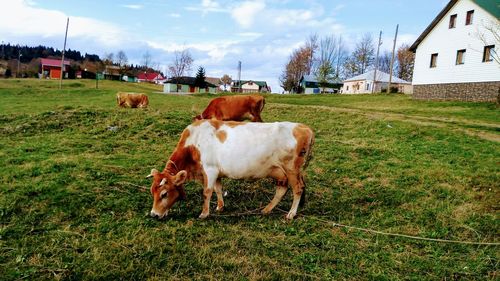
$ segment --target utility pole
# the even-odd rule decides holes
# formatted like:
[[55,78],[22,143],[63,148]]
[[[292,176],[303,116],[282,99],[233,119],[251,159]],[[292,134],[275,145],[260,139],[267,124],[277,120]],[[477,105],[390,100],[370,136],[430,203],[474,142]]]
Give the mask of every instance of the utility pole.
[[241,92],[241,69],[242,65],[241,61],[238,61],[238,92]]
[[19,76],[20,66],[20,59],[22,55],[21,53],[21,49],[22,48],[18,47],[18,56],[17,67],[16,78],[20,77]]
[[66,31],[65,34],[64,45],[62,53],[61,66],[61,71],[60,80],[59,89],[62,89],[62,82],[64,70],[64,60],[66,44],[68,30],[69,22],[69,16],[67,19]]
[[394,61],[395,55],[395,51],[396,43],[397,39],[398,31],[399,24],[397,24],[394,41],[393,43],[392,56],[390,66],[390,73],[388,87],[388,93],[390,92],[391,82],[392,82],[393,68]]
[[378,44],[376,57],[375,66],[373,81],[372,86],[371,93],[373,94],[376,87],[376,77],[378,67],[379,59],[379,51],[380,47],[382,44],[381,39],[382,31],[380,31]]

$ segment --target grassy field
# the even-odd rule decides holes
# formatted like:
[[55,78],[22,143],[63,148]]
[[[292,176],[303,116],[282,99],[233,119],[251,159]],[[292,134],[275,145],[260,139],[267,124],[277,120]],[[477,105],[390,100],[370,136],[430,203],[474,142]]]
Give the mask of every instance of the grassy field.
[[[217,216],[214,211],[216,200],[212,199],[212,216],[205,220],[197,219],[202,207],[201,185],[187,184],[187,200],[175,206],[166,220],[158,221],[148,216],[152,203],[147,175],[152,168],[162,169],[181,133],[195,114],[201,112],[213,95],[183,96],[159,94],[160,86],[103,81],[96,91],[94,81],[65,81],[61,91],[55,81],[23,80],[0,80],[0,280],[72,279],[235,280],[466,280],[499,278],[499,246],[486,246],[431,242],[376,234],[335,226],[333,222],[387,232],[433,238],[482,242],[499,242],[500,110],[494,104],[415,101],[405,95],[343,96],[332,95],[298,96],[268,95],[262,116],[265,121],[296,121],[309,125],[316,133],[314,157],[306,171],[307,201],[293,222],[283,219],[291,204],[290,191],[269,217],[253,211],[266,205],[274,193],[274,184],[270,180],[248,181],[223,180],[223,187],[227,191],[225,211]],[[150,96],[150,108],[143,110],[121,109],[115,106],[116,91],[144,92]]]

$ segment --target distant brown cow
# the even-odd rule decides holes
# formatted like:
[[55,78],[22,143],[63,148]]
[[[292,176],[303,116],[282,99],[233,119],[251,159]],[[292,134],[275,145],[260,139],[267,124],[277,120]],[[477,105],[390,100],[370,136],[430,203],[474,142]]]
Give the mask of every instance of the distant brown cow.
[[254,122],[263,122],[260,116],[260,114],[264,107],[265,103],[264,97],[257,95],[237,95],[233,96],[229,96],[219,97],[212,100],[202,114],[195,117],[196,120],[209,119],[216,118],[214,119],[225,121],[242,121],[246,118],[250,118]]
[[148,96],[144,94],[140,93],[134,93],[118,92],[116,96],[118,106],[120,107],[141,108],[145,108],[148,106],[149,102]]

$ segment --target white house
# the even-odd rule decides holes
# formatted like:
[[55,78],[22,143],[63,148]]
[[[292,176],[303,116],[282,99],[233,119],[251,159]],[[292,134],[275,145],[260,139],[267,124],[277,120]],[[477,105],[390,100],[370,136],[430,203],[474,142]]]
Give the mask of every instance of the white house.
[[270,87],[268,86],[266,81],[243,80],[239,81],[237,80],[232,81],[231,91],[233,92],[252,93],[266,93],[271,92]]
[[[376,87],[373,90],[374,93],[379,93],[387,89],[390,75],[386,73],[381,71],[377,71],[376,76],[374,81],[374,69],[365,73],[348,79],[343,82],[343,86],[342,91],[343,94],[361,94],[372,93],[372,87]],[[392,76],[391,83],[391,88],[397,88],[397,92],[404,93],[411,93],[412,89],[411,82],[406,81],[396,77]]]
[[[415,54],[415,61],[413,77],[414,92],[413,97],[419,99],[455,100],[484,101],[494,101],[500,93],[500,61],[497,60],[500,49],[498,38],[500,11],[500,0],[451,0],[418,38],[410,48]],[[496,28],[496,41],[493,32],[489,31],[489,27]]]

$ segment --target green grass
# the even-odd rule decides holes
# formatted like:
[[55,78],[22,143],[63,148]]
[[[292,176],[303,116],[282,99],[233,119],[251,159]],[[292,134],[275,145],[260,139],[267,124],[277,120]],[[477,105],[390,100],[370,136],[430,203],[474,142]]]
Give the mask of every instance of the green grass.
[[[326,221],[396,233],[435,238],[470,241],[498,242],[499,225],[498,214],[500,171],[500,112],[493,104],[415,101],[404,95],[344,96],[331,95],[299,96],[266,95],[266,104],[262,117],[268,122],[285,120],[306,123],[316,132],[314,157],[307,169],[307,203],[292,223],[283,219],[291,204],[290,192],[271,215],[223,216],[244,213],[265,206],[275,193],[271,180],[247,181],[223,180],[226,208],[220,217],[215,215],[216,198],[212,199],[212,216],[205,220],[197,219],[202,207],[201,185],[191,183],[187,185],[187,200],[176,205],[165,221],[148,218],[152,203],[146,176],[152,168],[163,168],[182,131],[208,103],[212,95],[184,96],[158,94],[160,86],[101,81],[97,91],[93,80],[65,81],[61,91],[56,81],[22,80],[0,80],[0,279],[141,279],[164,280],[168,279],[309,280],[409,280],[499,279],[499,247],[437,243],[391,237],[334,227]],[[150,108],[143,110],[119,109],[114,102],[116,91],[144,92],[150,96]]]

